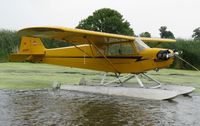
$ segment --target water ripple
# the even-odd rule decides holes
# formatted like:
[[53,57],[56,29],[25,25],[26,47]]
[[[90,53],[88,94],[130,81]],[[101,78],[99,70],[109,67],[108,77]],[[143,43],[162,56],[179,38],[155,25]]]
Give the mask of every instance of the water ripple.
[[167,101],[156,101],[137,99],[130,98],[124,97],[119,97],[100,95],[60,90],[62,91],[40,90],[27,90],[23,91],[9,90],[0,90],[0,125],[5,126],[26,126],[24,125],[38,126],[39,125],[46,126],[81,125],[87,126],[118,125],[142,125],[140,126],[146,125],[150,126],[155,125],[170,125],[174,126],[191,125],[200,125],[200,109],[199,111],[200,98],[197,94],[191,97],[180,97],[171,102]]

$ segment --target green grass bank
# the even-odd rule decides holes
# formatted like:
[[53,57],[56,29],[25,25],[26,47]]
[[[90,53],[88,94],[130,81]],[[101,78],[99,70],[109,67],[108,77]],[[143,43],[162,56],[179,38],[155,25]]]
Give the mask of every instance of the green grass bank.
[[[45,64],[27,63],[0,63],[0,88],[13,89],[33,89],[52,88],[52,86],[54,82],[58,82],[64,84],[78,84],[81,78],[84,77],[88,82],[92,83],[90,80],[100,81],[104,73],[103,72],[93,71],[81,69],[65,67],[58,66]],[[192,86],[196,87],[198,92],[200,92],[200,72],[186,70],[163,69],[158,72],[152,71],[148,72],[149,75],[154,78],[157,79],[163,83],[168,84],[172,84],[183,85]],[[113,77],[111,72],[108,76],[108,79],[112,79]],[[131,83],[136,83],[136,79],[133,79],[128,82]],[[148,84],[149,82],[144,80],[144,83]]]

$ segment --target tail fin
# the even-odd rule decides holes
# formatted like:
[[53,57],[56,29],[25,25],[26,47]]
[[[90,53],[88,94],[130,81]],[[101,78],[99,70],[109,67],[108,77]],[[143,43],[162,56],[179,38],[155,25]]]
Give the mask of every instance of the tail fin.
[[45,49],[46,49],[43,44],[40,38],[24,37],[22,37],[21,40],[20,49],[19,47],[19,52],[15,54],[11,54],[9,58],[9,61],[16,62],[22,62],[26,61],[33,62],[41,62],[43,57],[44,57],[45,53]]
[[24,37],[22,37],[20,47],[19,53],[22,54],[44,54],[45,48],[40,38]]

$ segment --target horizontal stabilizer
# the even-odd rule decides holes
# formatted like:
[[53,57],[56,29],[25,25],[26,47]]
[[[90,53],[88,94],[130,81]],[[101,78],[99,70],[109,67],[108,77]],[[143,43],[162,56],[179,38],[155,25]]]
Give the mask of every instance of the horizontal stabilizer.
[[44,56],[44,54],[30,54],[32,55],[28,54],[11,54],[9,57],[9,61],[12,62],[42,62],[42,60]]

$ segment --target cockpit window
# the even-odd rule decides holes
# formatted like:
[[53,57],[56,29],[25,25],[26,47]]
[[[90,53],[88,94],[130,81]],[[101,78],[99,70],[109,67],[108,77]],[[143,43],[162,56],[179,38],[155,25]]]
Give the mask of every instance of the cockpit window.
[[132,55],[133,53],[133,48],[131,44],[129,43],[117,43],[115,44],[111,44],[107,46],[107,55]]
[[135,40],[135,44],[137,49],[139,52],[142,51],[147,48],[151,48],[149,46],[144,43],[141,39],[137,38]]

